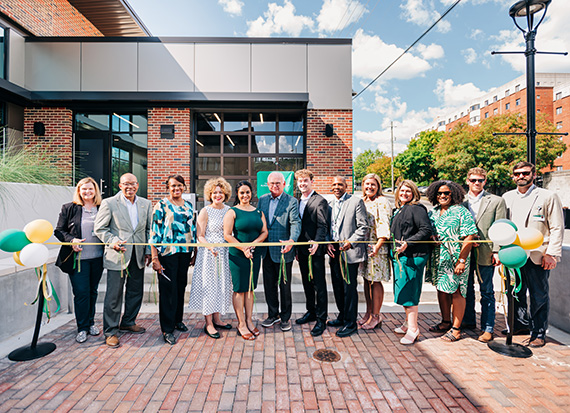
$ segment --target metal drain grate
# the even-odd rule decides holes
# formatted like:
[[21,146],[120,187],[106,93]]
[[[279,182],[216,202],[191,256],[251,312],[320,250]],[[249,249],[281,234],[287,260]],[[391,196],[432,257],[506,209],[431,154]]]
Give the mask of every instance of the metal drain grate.
[[340,361],[341,357],[339,353],[335,351],[326,349],[322,349],[315,351],[313,354],[313,358],[318,361],[327,362],[331,362],[331,363]]

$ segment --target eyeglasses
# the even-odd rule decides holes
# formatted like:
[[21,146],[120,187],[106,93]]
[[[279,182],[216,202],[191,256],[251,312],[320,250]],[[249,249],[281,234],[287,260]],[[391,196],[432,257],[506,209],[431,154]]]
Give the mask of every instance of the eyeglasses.
[[513,176],[515,177],[520,176],[530,176],[532,172],[530,171],[522,171],[516,172],[517,171],[513,172]]
[[281,186],[282,184],[282,182],[268,182],[268,186]]
[[485,182],[485,179],[477,179],[473,178],[468,180],[470,181],[468,182],[475,183],[481,183]]
[[138,185],[138,182],[122,182],[121,185],[123,185],[127,187],[131,186],[133,187]]
[[440,191],[438,192],[437,193],[438,198],[440,196],[449,196],[451,195],[451,191]]

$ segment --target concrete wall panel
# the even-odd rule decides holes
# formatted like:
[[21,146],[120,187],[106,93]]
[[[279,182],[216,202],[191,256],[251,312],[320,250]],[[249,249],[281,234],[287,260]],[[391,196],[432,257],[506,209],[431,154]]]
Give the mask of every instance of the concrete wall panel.
[[251,61],[250,44],[215,44],[206,43],[195,45],[196,67],[195,76],[196,92],[251,92],[251,82],[250,71]]
[[21,69],[25,67],[25,39],[13,30],[9,31],[9,55],[8,80],[13,83],[22,87],[25,87],[25,71]]
[[76,91],[80,89],[80,55],[81,43],[51,43],[47,42],[37,43],[32,43],[25,44],[25,87],[30,90],[39,91]]
[[310,96],[309,108],[320,109],[352,109],[351,58],[351,45],[320,45],[308,44],[308,89]]
[[307,92],[307,45],[291,44],[252,44],[252,92]]
[[138,91],[168,91],[195,92],[194,77],[194,43],[173,44],[163,43],[139,43],[139,80]]
[[81,81],[81,91],[136,91],[138,78],[137,65],[138,43],[82,43],[82,50]]

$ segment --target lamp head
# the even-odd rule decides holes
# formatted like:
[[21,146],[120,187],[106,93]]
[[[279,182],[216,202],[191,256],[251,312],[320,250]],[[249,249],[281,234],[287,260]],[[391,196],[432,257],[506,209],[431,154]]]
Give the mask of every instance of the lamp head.
[[546,8],[552,0],[521,0],[514,4],[509,10],[509,14],[513,19],[516,17],[523,17],[528,15],[532,15]]

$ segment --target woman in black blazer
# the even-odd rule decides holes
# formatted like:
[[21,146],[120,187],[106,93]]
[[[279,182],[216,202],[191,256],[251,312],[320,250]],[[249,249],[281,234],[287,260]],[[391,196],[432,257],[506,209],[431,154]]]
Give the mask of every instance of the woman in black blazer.
[[94,179],[87,177],[79,181],[75,190],[73,202],[63,205],[59,217],[57,225],[53,234],[62,242],[76,243],[76,245],[62,245],[55,264],[62,270],[69,274],[73,292],[75,312],[78,331],[76,341],[83,344],[87,339],[87,335],[97,335],[101,332],[94,324],[95,307],[98,293],[98,286],[103,272],[103,245],[79,245],[83,243],[101,243],[93,231],[95,218],[102,199],[98,186]]

